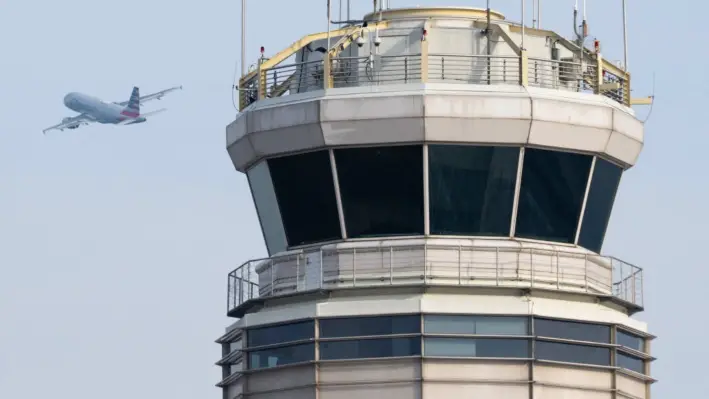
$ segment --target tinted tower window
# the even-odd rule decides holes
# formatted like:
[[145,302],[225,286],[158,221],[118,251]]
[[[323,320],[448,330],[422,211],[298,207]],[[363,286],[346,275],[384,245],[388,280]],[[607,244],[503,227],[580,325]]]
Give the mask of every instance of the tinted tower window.
[[423,159],[421,146],[398,146],[390,147],[356,148],[335,150],[335,155],[344,214],[348,237],[362,237],[398,235],[422,235],[424,230],[423,211]]
[[429,150],[429,177],[431,234],[508,236],[509,232],[520,148],[510,147],[486,147],[439,145],[430,145]]
[[601,158],[597,158],[592,179],[580,232],[578,244],[596,253],[600,253],[606,231],[622,173],[621,168]]
[[289,246],[293,246],[341,238],[341,234],[331,165],[328,150],[270,159],[268,162]]
[[570,243],[574,242],[592,159],[591,156],[578,154],[527,148],[525,152],[515,236],[519,237]]

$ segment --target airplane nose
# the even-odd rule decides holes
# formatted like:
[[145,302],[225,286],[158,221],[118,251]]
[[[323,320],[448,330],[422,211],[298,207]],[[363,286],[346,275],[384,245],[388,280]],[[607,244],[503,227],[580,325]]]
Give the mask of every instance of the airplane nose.
[[64,97],[63,102],[65,106],[69,106],[70,100],[71,102],[72,94],[74,93],[69,93]]

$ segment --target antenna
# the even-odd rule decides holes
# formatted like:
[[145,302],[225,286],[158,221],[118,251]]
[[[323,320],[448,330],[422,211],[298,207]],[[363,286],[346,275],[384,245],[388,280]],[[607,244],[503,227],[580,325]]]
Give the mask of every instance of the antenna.
[[246,43],[245,45],[246,39],[246,0],[241,0],[242,8],[241,14],[242,18],[241,25],[241,74],[242,76],[246,75],[247,71],[246,62]]
[[628,71],[628,52],[627,31],[627,23],[626,14],[627,16],[626,7],[626,0],[622,0],[622,4],[623,26],[624,49],[624,67],[625,71]]
[[537,28],[540,29],[541,29],[541,1],[543,0],[537,0]]
[[521,21],[522,21],[521,26],[521,49],[519,50],[525,50],[524,46],[525,40],[525,0],[521,0],[521,16],[522,14]]

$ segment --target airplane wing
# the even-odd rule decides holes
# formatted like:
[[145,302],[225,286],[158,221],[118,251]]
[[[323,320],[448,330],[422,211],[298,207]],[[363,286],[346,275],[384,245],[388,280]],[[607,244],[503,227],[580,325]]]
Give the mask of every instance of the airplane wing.
[[62,122],[56,125],[47,128],[42,131],[45,135],[47,131],[56,129],[62,131],[67,128],[72,129],[77,128],[82,125],[87,125],[95,121],[87,114],[83,113],[73,117],[69,117],[63,118]]
[[[177,86],[171,88],[154,93],[146,95],[139,97],[139,101],[141,105],[149,101],[156,99],[160,99],[167,94],[176,90],[181,90],[183,86]],[[118,102],[117,104],[122,106],[126,106],[129,101]]]

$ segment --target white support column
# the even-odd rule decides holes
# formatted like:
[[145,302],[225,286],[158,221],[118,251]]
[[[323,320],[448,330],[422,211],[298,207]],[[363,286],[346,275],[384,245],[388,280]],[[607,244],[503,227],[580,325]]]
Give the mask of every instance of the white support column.
[[519,203],[519,199],[521,188],[521,181],[523,172],[523,168],[525,151],[525,147],[521,147],[520,150],[518,162],[518,166],[513,203],[510,231],[510,237],[514,237],[516,232],[516,223]]
[[595,155],[592,160],[592,161],[586,186],[580,214],[575,235],[574,244],[578,245],[579,238],[586,207],[589,193],[592,182],[593,175],[595,168],[597,158]]
[[337,208],[340,226],[342,238],[347,240],[347,233],[340,190],[338,173],[333,149],[330,149],[329,152],[331,167],[336,198]]

